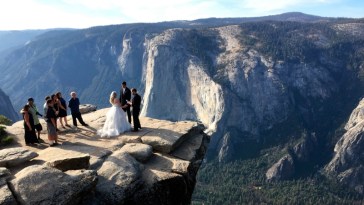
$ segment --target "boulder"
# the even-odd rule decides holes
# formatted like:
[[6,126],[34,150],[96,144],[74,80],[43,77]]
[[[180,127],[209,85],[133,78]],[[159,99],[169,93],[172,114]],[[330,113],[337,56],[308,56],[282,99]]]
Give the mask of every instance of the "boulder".
[[17,203],[9,188],[7,184],[3,184],[5,185],[0,186],[0,204],[3,205],[17,205]]
[[81,104],[79,107],[79,109],[81,113],[81,114],[85,114],[91,112],[96,111],[97,107],[96,105],[88,104]]
[[169,153],[174,150],[190,136],[195,135],[203,131],[204,127],[199,125],[195,122],[186,122],[184,123],[177,123],[163,124],[157,129],[152,129],[151,132],[146,133],[141,139],[144,144],[148,144],[152,146],[154,150],[164,153]]
[[192,136],[184,142],[177,148],[172,153],[171,151],[171,155],[181,159],[191,161],[197,158],[199,153],[198,152],[202,149],[200,148],[204,145],[203,143],[204,137],[207,135],[201,134],[193,136]]
[[53,167],[62,171],[74,170],[83,169],[88,169],[90,165],[90,155],[86,154],[82,155],[81,155],[73,157],[68,157],[56,159],[47,162],[46,165],[50,167]]
[[145,162],[146,161],[150,158],[153,153],[152,151],[153,151],[152,147],[149,145],[144,144],[140,143],[128,143],[121,148],[121,151],[123,151],[130,154],[132,156],[137,160],[141,162]]
[[9,170],[7,168],[1,167],[0,168],[0,185],[2,185],[1,181],[2,183],[3,179],[4,181],[8,179],[10,176],[11,175]]
[[0,168],[0,204],[3,205],[16,205],[17,203],[10,190],[7,184],[7,179],[8,181],[11,176],[10,172],[8,169],[1,167]]
[[90,194],[96,185],[98,179],[96,171],[88,170],[77,170],[65,172],[65,173],[57,169],[45,166],[37,165],[33,165],[22,170],[14,176],[17,177],[10,181],[10,185],[14,191],[17,199],[22,204],[79,204],[82,200],[84,196]]
[[189,167],[191,163],[192,162],[180,159],[167,155],[158,153],[154,153],[152,158],[146,163],[146,167],[153,170],[158,170],[166,172],[170,172],[180,174],[186,176],[188,175],[189,171]]
[[16,147],[18,148],[11,148],[0,150],[0,167],[10,167],[18,165],[28,161],[38,156],[38,154],[29,150],[25,149],[21,147]]
[[294,167],[294,162],[292,158],[289,154],[288,154],[283,157],[269,169],[266,173],[266,177],[268,181],[275,181],[286,180],[291,179],[294,173],[295,168]]
[[78,158],[87,154],[90,156],[89,162],[90,166],[89,168],[92,169],[96,169],[100,167],[106,157],[110,155],[113,152],[108,149],[103,147],[97,147],[89,145],[82,143],[77,143],[65,142],[61,145],[63,146],[54,147],[50,147],[46,149],[39,152],[39,156],[35,159],[47,162],[51,162],[55,160],[68,158],[72,159],[73,158]]
[[98,171],[99,177],[99,182],[96,188],[96,200],[100,201],[97,203],[106,204],[125,204],[126,200],[131,197],[140,186],[142,182],[140,178],[142,167],[133,157],[123,151],[119,150],[108,157]]

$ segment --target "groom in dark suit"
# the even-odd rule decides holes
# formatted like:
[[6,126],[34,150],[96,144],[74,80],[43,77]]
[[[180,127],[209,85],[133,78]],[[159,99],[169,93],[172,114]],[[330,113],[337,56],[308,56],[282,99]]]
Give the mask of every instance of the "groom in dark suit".
[[[131,98],[131,92],[129,88],[128,89],[127,85],[125,81],[123,82],[122,83],[122,87],[120,91],[120,99],[119,99],[121,103],[122,106],[126,105],[128,100],[129,102]],[[128,108],[123,108],[124,111],[127,112],[128,120],[131,125],[131,117],[130,106],[126,107]]]

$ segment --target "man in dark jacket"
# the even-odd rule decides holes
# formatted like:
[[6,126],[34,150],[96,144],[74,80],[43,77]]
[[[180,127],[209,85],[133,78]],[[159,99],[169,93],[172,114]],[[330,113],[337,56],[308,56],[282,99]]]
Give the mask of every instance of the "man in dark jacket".
[[[129,100],[130,102],[131,96],[131,92],[129,88],[128,88],[126,83],[125,80],[122,84],[122,89],[120,91],[120,100],[119,98],[121,105],[122,106],[126,105]],[[127,112],[128,120],[130,124],[131,122],[131,117],[130,106],[126,107],[128,108],[123,108],[124,111]]]
[[139,130],[137,129],[141,129],[141,127],[139,119],[140,110],[141,100],[141,96],[138,94],[136,89],[134,87],[132,90],[132,94],[133,96],[132,101],[128,101],[128,105],[129,104],[131,105],[133,109],[132,110],[133,118],[134,130],[132,131],[136,132]]
[[81,114],[79,110],[79,107],[80,103],[78,97],[77,99],[77,94],[75,92],[71,92],[71,99],[69,100],[68,107],[70,108],[73,121],[73,124],[76,128],[77,126],[77,122],[76,117],[80,123],[84,126],[89,126],[83,120]]

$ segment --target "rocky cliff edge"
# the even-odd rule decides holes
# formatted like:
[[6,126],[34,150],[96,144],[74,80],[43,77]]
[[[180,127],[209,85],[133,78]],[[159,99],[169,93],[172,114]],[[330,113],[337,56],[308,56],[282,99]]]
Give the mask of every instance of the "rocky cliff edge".
[[358,193],[364,194],[364,137],[364,99],[362,99],[357,106],[353,111],[345,127],[346,132],[340,139],[335,146],[334,150],[335,154],[330,162],[325,168],[326,173],[330,176],[336,179],[343,184],[347,185],[355,189]]
[[[96,131],[101,128],[105,120],[105,115],[108,109],[103,109],[83,115],[84,119],[91,126],[87,127],[60,129],[59,136],[60,146],[50,147],[45,143],[33,146],[24,146],[22,122],[18,122],[11,126],[7,127],[7,131],[16,138],[17,143],[10,148],[1,148],[0,153],[0,204],[189,204],[194,187],[196,175],[206,151],[209,138],[204,132],[204,126],[195,122],[187,121],[173,122],[141,117],[142,130],[138,132],[128,132],[114,138],[101,138],[96,135]],[[47,142],[46,129],[41,136]],[[43,120],[41,120],[44,128],[46,127]]]

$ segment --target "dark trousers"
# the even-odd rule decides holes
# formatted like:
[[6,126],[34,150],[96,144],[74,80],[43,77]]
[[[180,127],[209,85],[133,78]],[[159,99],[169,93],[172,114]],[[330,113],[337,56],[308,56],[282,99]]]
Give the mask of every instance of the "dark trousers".
[[[131,125],[131,112],[130,107],[126,107],[128,108],[123,108],[123,109],[127,114],[128,117],[128,121]],[[126,104],[122,105],[123,106]]]
[[132,115],[133,113],[133,118],[134,130],[137,131],[139,127],[140,129],[141,127],[139,119],[139,115],[140,111],[138,110],[133,110]]
[[76,120],[77,118],[79,122],[83,125],[87,124],[83,121],[83,120],[80,112],[76,113],[72,113],[73,125],[76,126],[77,126],[77,120]]

